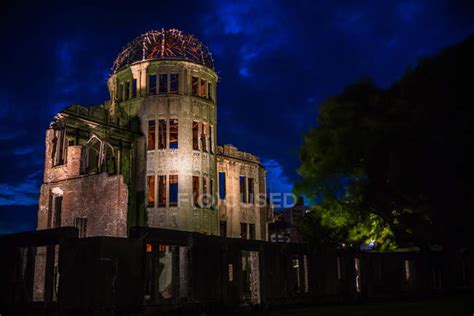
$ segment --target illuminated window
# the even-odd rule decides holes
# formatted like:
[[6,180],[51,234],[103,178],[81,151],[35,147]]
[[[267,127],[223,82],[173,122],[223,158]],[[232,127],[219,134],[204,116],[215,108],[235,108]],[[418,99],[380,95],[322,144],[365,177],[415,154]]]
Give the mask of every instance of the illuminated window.
[[202,97],[206,97],[206,81],[201,79],[200,86],[199,96]]
[[193,76],[192,79],[192,95],[197,96],[198,96],[199,88],[198,90],[199,86],[199,78]]
[[177,149],[178,147],[178,119],[171,119],[170,122],[169,132],[169,136],[170,140],[169,139],[170,145],[169,143],[169,148],[173,149]]
[[158,149],[164,149],[166,148],[167,138],[166,124],[166,120],[162,119],[161,118],[158,122],[158,138],[159,136],[158,143]]
[[213,144],[213,137],[214,137],[213,133],[213,129],[212,125],[209,125],[209,143],[210,153],[214,153]]
[[193,145],[193,150],[199,150],[198,138],[199,128],[199,123],[195,121],[193,121],[192,129]]
[[256,239],[256,235],[255,224],[249,224],[249,238],[250,240],[254,240]]
[[165,253],[166,251],[166,245],[162,244],[159,244],[158,251],[161,253]]
[[242,223],[240,224],[241,228],[241,232],[240,237],[243,239],[247,239],[247,227],[248,227],[247,223]]
[[154,120],[150,120],[149,122],[148,120],[148,136],[147,149],[150,150],[155,150],[155,128],[156,130],[155,122]]
[[207,125],[204,123],[202,123],[201,134],[201,148],[203,152],[207,152]]
[[252,204],[254,203],[254,179],[252,178],[248,178],[248,197],[247,201]]
[[128,81],[126,81],[124,85],[124,100],[128,100],[130,97],[130,82]]
[[157,90],[157,76],[155,75],[149,75],[148,86],[148,91],[150,95],[152,95],[156,94]]
[[211,101],[213,100],[212,93],[212,88],[211,83],[208,83],[208,97]]
[[166,176],[162,175],[163,176],[158,176],[158,207],[166,207]]
[[160,74],[159,77],[159,92],[160,94],[164,94],[168,92],[168,75],[166,74]]
[[151,253],[153,249],[152,244],[148,243],[146,245],[146,253]]
[[192,180],[193,196],[193,203],[194,207],[200,207],[199,200],[200,189],[199,180],[200,180],[198,176],[193,176]]
[[155,203],[155,177],[153,176],[148,176],[147,183],[148,181],[148,206],[150,207],[154,207]]
[[170,175],[169,178],[169,190],[170,194],[169,201],[169,206],[177,206],[178,204],[178,175]]
[[134,98],[137,96],[137,79],[133,79],[132,81],[131,90],[131,97]]
[[170,74],[170,93],[179,93],[179,75],[177,74]]
[[247,202],[246,185],[246,177],[244,176],[240,176],[239,180],[240,182],[240,202],[245,203]]
[[226,198],[226,176],[224,172],[219,172],[219,197],[221,200],[225,200]]

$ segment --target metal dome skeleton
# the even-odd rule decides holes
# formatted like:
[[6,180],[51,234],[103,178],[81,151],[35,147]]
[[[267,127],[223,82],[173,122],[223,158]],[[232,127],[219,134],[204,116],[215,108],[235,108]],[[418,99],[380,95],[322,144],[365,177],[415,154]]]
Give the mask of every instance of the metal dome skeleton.
[[211,54],[206,46],[192,35],[183,33],[182,31],[176,29],[162,30],[161,31],[151,30],[135,38],[119,53],[113,64],[112,71],[115,72],[123,67],[139,61],[158,59],[171,59],[186,60],[198,63],[208,67],[214,70],[214,62]]

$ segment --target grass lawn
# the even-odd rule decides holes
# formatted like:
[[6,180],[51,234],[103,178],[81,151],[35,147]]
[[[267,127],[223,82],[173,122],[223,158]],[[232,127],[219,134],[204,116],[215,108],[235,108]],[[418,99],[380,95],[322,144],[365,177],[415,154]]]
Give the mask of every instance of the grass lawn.
[[298,309],[292,309],[276,311],[271,312],[271,316],[305,316],[316,315],[314,316],[340,315],[395,316],[410,316],[414,315],[419,316],[439,316],[449,316],[453,315],[460,316],[474,316],[474,293],[468,295],[464,295],[445,297],[441,297],[436,299],[424,300],[409,302],[366,304],[350,305],[330,305],[310,307]]

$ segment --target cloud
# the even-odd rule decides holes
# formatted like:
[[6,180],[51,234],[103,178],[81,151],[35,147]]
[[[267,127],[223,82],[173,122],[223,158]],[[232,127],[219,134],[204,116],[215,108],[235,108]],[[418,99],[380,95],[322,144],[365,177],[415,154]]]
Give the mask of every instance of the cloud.
[[17,148],[13,150],[13,154],[16,155],[25,155],[30,154],[34,152],[34,148],[32,147],[24,147],[20,148]]
[[262,165],[267,169],[267,189],[268,193],[291,193],[293,188],[293,184],[292,183],[286,175],[285,177],[283,166],[277,161],[273,159],[268,160],[263,160]]
[[411,22],[415,17],[421,10],[420,4],[418,1],[417,3],[413,1],[406,1],[408,2],[403,2],[399,4],[398,11],[400,19],[405,22]]
[[23,182],[16,184],[0,183],[0,206],[28,206],[37,205],[38,201],[39,193],[39,176],[40,170],[31,174],[29,174]]
[[[284,10],[277,2],[263,1],[254,1],[246,0],[241,2],[218,1],[214,1],[215,10],[203,19],[203,24],[207,24],[207,36],[212,49],[212,43],[226,39],[232,41],[226,47],[228,50],[231,46],[238,47],[238,71],[240,76],[246,78],[253,76],[252,65],[260,59],[277,50],[282,46],[289,35],[287,30],[284,26]],[[212,51],[218,55],[225,56],[223,55],[229,52],[222,48],[222,45],[217,44],[217,49]]]

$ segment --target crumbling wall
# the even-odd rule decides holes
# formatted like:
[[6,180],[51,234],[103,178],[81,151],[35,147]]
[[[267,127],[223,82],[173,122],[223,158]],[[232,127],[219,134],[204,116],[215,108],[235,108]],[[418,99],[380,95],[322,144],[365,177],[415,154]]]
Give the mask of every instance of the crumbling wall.
[[[71,179],[43,184],[41,188],[40,209],[49,211],[50,200],[54,194],[62,194],[61,226],[75,226],[75,218],[87,218],[87,236],[106,236],[125,237],[127,232],[128,188],[121,175],[113,175],[111,176],[104,172],[99,174],[82,176]],[[47,228],[47,216],[41,215],[41,219],[38,223],[38,229],[42,229]]]
[[52,214],[54,206],[53,199],[58,196],[62,197],[60,216],[60,226],[76,226],[76,218],[82,218],[87,219],[86,236],[106,236],[125,237],[127,232],[128,188],[122,175],[110,175],[106,172],[95,174],[81,174],[81,157],[84,146],[68,146],[65,161],[62,165],[54,166],[51,159],[54,131],[50,128],[46,134],[46,145],[44,183],[41,187],[39,202],[38,229],[53,228]]

